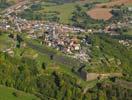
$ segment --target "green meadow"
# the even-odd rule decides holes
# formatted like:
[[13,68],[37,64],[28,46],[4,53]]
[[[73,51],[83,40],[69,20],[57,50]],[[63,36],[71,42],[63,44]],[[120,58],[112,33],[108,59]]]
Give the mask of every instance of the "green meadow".
[[73,10],[74,11],[76,3],[66,3],[68,4],[58,5],[50,6],[44,7],[44,9],[40,11],[43,12],[51,12],[55,11],[59,12],[59,15],[58,15],[60,18],[60,22],[65,23],[69,23],[70,22],[70,18],[72,14]]
[[35,96],[21,91],[16,90],[16,89],[3,86],[0,85],[0,100],[40,100]]
[[[60,22],[62,23],[69,24],[71,20],[70,20],[72,16],[73,11],[77,8],[75,8],[76,5],[80,5],[85,11],[86,9],[86,8],[82,6],[85,4],[89,2],[89,0],[84,0],[86,1],[80,1],[72,3],[66,3],[59,5],[53,3],[43,2],[44,7],[43,8],[43,9],[39,11],[43,13],[46,12],[55,12],[55,11],[59,13],[58,16],[60,18]],[[91,2],[99,2],[97,3],[109,2],[109,0],[94,0]]]

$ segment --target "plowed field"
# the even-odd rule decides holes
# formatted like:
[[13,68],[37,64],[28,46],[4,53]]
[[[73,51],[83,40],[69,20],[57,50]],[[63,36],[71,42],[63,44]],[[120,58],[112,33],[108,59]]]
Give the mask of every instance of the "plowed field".
[[112,17],[112,14],[109,12],[111,11],[113,6],[118,5],[124,5],[132,3],[132,0],[112,0],[111,2],[98,4],[94,7],[96,8],[94,8],[87,12],[87,13],[90,17],[94,19],[98,19],[99,21],[99,19],[108,20]]

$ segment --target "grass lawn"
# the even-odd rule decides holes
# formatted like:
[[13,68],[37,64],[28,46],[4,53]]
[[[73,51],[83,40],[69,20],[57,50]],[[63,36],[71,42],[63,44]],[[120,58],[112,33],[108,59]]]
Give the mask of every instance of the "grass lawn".
[[[19,91],[15,89],[3,86],[0,85],[0,100],[41,100],[39,99],[35,96],[30,94]],[[13,93],[16,93],[14,92],[19,93],[19,96],[16,97],[16,95],[15,97]]]

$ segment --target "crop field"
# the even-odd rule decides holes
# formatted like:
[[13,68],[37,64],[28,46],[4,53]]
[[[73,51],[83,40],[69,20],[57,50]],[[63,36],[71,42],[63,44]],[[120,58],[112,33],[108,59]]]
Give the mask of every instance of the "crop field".
[[[105,3],[109,1],[110,0],[79,0],[81,1],[67,3],[57,4],[52,2],[51,4],[51,2],[39,1],[41,2],[35,5],[29,10],[32,11],[31,13],[27,11],[26,11],[19,15],[23,18],[30,20],[35,20],[33,19],[37,18],[41,20],[55,21],[59,21],[61,23],[67,24],[71,24],[72,13],[76,10],[76,5],[79,5],[85,12],[89,9],[85,6],[84,5],[89,3],[93,3],[93,6],[95,2],[98,3]],[[35,9],[33,7],[35,7],[35,6],[39,8]],[[42,16],[39,16],[40,15]]]
[[112,14],[108,11],[112,10],[108,8],[95,8],[93,9],[87,12],[89,13],[86,14],[90,15],[93,19],[100,19],[107,20],[111,18],[112,16]]
[[43,2],[45,3],[43,8],[45,8],[40,11],[41,12],[47,12],[45,13],[52,12],[58,12],[59,13],[58,16],[60,18],[60,22],[62,23],[69,24],[70,23],[70,19],[74,10],[77,9],[75,7],[76,5],[80,5],[81,7],[85,9],[85,8],[82,6],[90,0],[85,0],[87,1],[80,1],[73,3],[66,3],[59,5],[52,3]]
[[[85,1],[80,1],[73,3],[65,3],[61,5],[57,5],[52,3],[43,2],[46,3],[44,5],[44,9],[43,9],[39,12],[55,12],[55,11],[59,13],[58,16],[60,18],[60,22],[63,23],[67,24],[70,23],[70,19],[72,15],[72,13],[75,9],[75,6],[78,5],[82,6],[86,3],[90,2],[92,1],[88,0],[83,0]],[[102,3],[107,2],[110,0],[93,0],[92,2],[101,2],[101,3],[104,2]]]
[[118,5],[128,5],[132,4],[132,0],[113,0],[110,2],[98,4],[95,5],[97,6],[86,13],[92,18],[95,19],[100,19],[109,20],[112,16],[113,15],[109,12],[113,9],[111,7]]

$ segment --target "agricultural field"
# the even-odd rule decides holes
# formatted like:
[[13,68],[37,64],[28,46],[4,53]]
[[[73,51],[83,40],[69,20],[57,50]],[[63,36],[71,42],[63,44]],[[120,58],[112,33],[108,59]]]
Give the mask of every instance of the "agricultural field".
[[61,24],[62,23],[66,23],[65,24],[71,23],[71,19],[70,21],[73,11],[75,10],[75,6],[78,5],[80,5],[84,10],[85,12],[87,9],[83,7],[86,3],[95,3],[93,2],[104,3],[110,1],[108,0],[91,0],[93,1],[87,0],[83,0],[81,1],[82,0],[72,3],[65,3],[61,5],[50,5],[50,3],[48,7],[48,4],[45,8],[44,6],[44,10],[39,11],[42,12],[55,12],[55,11],[59,13],[59,15],[58,15],[60,19]]
[[60,18],[60,22],[63,23],[69,23],[70,21],[70,20],[72,13],[75,9],[75,7],[76,3],[67,3],[69,4],[58,5],[52,6],[44,7],[44,9],[40,11],[41,13],[44,12],[55,12],[55,11],[59,13],[58,17]]
[[111,9],[107,8],[95,8],[93,9],[87,12],[89,13],[86,14],[90,15],[90,17],[94,19],[98,19],[109,20],[112,16],[111,12],[110,14]]
[[101,19],[108,20],[112,18],[112,14],[110,12],[112,9],[112,7],[117,6],[125,5],[129,5],[132,4],[132,1],[130,0],[113,0],[110,2],[104,3],[96,4],[95,8],[92,9],[87,12],[87,13],[91,18],[96,19]]
[[[30,10],[31,11],[26,11],[19,15],[23,17],[22,18],[30,19],[34,20],[32,19],[40,19],[52,21],[58,21],[58,19],[60,23],[69,24],[71,24],[71,20],[72,14],[75,10],[76,9],[76,5],[78,5],[86,12],[88,10],[87,7],[84,7],[85,4],[90,3],[94,3],[98,2],[96,3],[108,2],[108,0],[95,0],[91,1],[87,0],[83,0],[85,1],[80,1],[68,3],[59,4],[48,2],[42,2],[42,1],[36,5],[33,5]],[[40,17],[39,15],[41,15],[41,19]],[[32,16],[29,16],[30,15]]]
[[[24,12],[20,15],[24,18],[29,19],[36,19],[36,18],[45,20],[54,21],[58,20],[59,18],[59,22],[62,23],[69,24],[70,22],[70,20],[72,16],[73,11],[75,10],[75,6],[79,4],[80,6],[84,6],[80,4],[82,3],[80,2],[73,3],[69,3],[59,4],[59,5],[54,3],[43,2],[40,4],[36,5],[32,5],[35,6],[35,7],[39,5],[40,6],[42,7],[38,8],[35,8],[37,9],[31,8],[30,11],[33,10],[35,10],[30,13],[31,12],[27,11]],[[40,17],[39,15],[41,15],[41,19]],[[37,17],[35,16],[39,16],[39,18]],[[35,17],[32,18],[32,16],[33,16]],[[31,15],[31,18],[30,16],[28,15]],[[30,17],[27,17],[28,16]]]

